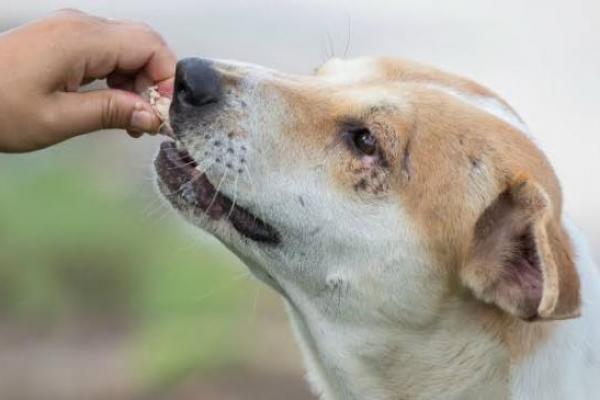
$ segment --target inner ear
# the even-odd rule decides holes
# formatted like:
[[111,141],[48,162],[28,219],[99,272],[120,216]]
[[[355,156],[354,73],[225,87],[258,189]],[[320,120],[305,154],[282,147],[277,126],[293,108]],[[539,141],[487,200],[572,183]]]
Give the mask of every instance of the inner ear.
[[[501,276],[498,282],[498,290],[505,293],[498,293],[500,299],[507,299],[512,303],[515,299],[517,304],[504,304],[504,308],[525,319],[530,319],[537,316],[537,310],[542,299],[543,293],[543,276],[538,251],[532,231],[532,226],[527,226],[524,232],[519,234],[510,240],[505,250],[506,254],[506,260],[501,261],[502,268],[501,273],[505,276]],[[511,310],[514,306],[515,310]]]
[[550,200],[542,188],[532,182],[521,182],[506,189],[482,214],[475,225],[473,238],[462,274],[465,283],[479,299],[496,305],[503,310],[519,318],[526,320],[568,318],[578,314],[579,304],[579,282],[572,259],[569,240],[563,235],[559,235],[552,219],[552,209]]

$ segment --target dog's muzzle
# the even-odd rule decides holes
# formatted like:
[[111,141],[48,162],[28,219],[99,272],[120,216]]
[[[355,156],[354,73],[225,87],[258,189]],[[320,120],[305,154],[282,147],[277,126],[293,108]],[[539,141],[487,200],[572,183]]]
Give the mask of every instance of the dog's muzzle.
[[206,215],[214,220],[226,218],[240,234],[254,241],[271,244],[277,244],[281,241],[279,234],[273,227],[254,215],[249,211],[241,207],[215,188],[193,158],[183,147],[180,142],[182,131],[180,127],[185,127],[193,115],[201,114],[203,118],[211,118],[213,113],[219,113],[219,103],[222,98],[222,87],[220,75],[212,66],[210,61],[194,58],[181,60],[177,66],[174,95],[170,111],[171,124],[176,142],[170,141],[163,142],[154,163],[165,197],[179,210],[193,210],[194,214]]

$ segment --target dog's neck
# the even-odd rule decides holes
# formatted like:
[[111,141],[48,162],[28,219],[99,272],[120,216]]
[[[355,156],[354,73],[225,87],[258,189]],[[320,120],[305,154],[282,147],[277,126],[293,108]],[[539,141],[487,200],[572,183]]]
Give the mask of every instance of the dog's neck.
[[382,400],[415,399],[480,399],[480,393],[488,393],[490,399],[507,399],[510,357],[501,344],[476,321],[465,316],[457,303],[449,306],[443,318],[423,329],[408,329],[392,326],[385,328],[346,326],[312,317],[291,305],[290,310],[299,337],[302,343],[311,382],[323,400],[359,400],[363,399]]
[[[290,313],[302,345],[312,384],[323,400],[396,400],[400,399],[459,400],[481,399],[481,393],[485,393],[488,400],[542,398],[552,400],[569,398],[591,400],[600,392],[600,348],[590,348],[600,333],[600,278],[591,257],[586,250],[580,248],[578,267],[583,283],[583,317],[574,320],[545,323],[506,323],[479,316],[480,309],[465,299],[449,299],[439,319],[433,324],[417,329],[391,325],[386,327],[359,326],[325,318],[306,307],[307,303],[290,305]],[[575,397],[569,397],[566,393],[581,393]]]

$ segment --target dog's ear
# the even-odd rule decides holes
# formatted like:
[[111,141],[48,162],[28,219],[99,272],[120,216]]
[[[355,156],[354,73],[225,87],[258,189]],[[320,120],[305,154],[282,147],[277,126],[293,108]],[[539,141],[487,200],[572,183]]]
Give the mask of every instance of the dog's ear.
[[501,309],[524,320],[547,320],[573,318],[579,315],[580,309],[579,279],[574,263],[570,241],[559,222],[554,221],[551,200],[543,188],[534,182],[523,179],[510,184],[481,215],[476,223],[474,235],[467,257],[462,276],[465,283],[478,298],[486,302],[495,304]]

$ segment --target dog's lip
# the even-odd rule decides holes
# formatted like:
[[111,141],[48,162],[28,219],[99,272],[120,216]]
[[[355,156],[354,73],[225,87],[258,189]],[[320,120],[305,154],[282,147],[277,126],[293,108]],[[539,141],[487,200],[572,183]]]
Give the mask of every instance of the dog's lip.
[[187,151],[177,149],[175,142],[169,140],[162,143],[154,164],[161,181],[171,193],[163,193],[175,206],[178,202],[183,202],[192,207],[196,213],[206,213],[213,221],[225,217],[241,235],[258,242],[275,245],[280,243],[280,236],[276,229],[251,213],[247,210],[233,203],[227,196],[216,190],[205,174],[196,169],[197,164]]

